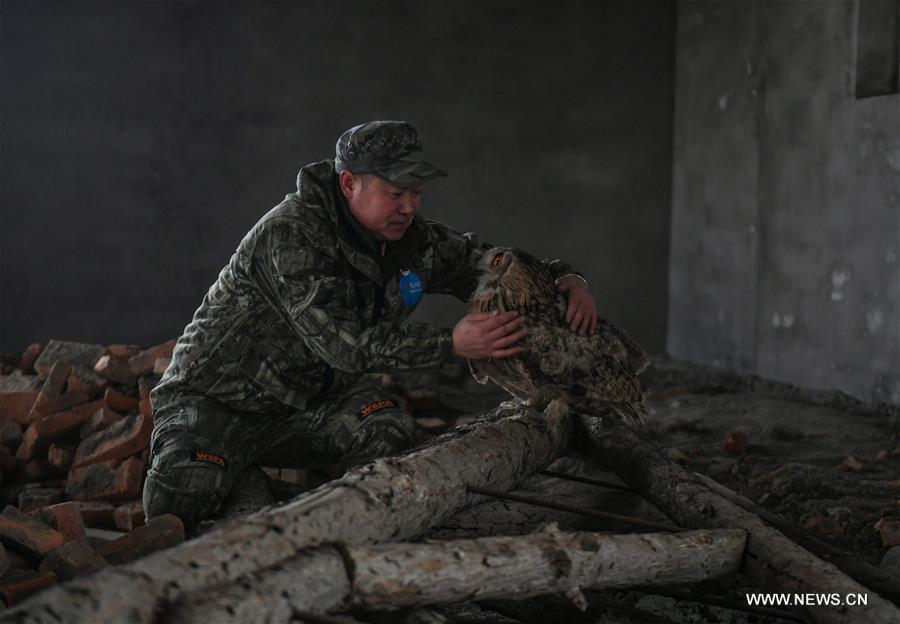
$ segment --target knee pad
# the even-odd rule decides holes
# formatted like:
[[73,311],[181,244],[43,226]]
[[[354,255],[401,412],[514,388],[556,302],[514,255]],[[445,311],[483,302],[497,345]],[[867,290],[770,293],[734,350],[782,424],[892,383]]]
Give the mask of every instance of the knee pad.
[[409,448],[415,443],[418,426],[413,418],[404,412],[398,410],[371,417],[365,420],[353,434],[351,441],[345,452],[345,458],[356,464],[360,461],[393,454]]
[[173,448],[168,448],[153,458],[152,466],[148,471],[144,486],[143,497],[143,506],[148,520],[159,515],[170,513],[177,515],[184,523],[187,531],[192,533],[199,522],[212,516],[219,508],[227,493],[226,472],[225,467],[213,461],[198,460],[191,456],[197,452]]

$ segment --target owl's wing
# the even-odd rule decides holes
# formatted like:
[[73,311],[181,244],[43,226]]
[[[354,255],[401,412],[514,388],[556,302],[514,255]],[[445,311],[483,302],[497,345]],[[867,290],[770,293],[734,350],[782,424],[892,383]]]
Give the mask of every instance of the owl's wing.
[[489,377],[486,372],[482,370],[481,366],[475,361],[469,359],[467,360],[470,372],[475,380],[481,385],[485,385],[489,381]]
[[523,364],[519,358],[513,357],[490,360],[469,360],[470,369],[477,382],[484,384],[490,379],[514,396],[523,400],[533,397],[535,393],[535,388],[528,375]]
[[636,375],[644,371],[651,361],[649,354],[624,330],[604,319],[599,319],[595,334],[591,338],[592,343],[599,351],[610,354]]
[[599,336],[579,336],[566,326],[554,326],[540,325],[530,329],[526,339],[529,347],[519,356],[536,385],[550,384],[574,398],[586,398],[604,401],[642,401],[641,387],[634,373],[628,365],[627,350],[607,343]]

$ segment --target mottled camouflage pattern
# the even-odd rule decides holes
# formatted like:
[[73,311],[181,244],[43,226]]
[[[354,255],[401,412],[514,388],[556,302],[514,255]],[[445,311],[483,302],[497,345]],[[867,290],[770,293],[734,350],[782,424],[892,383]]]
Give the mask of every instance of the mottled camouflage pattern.
[[[415,431],[414,421],[397,406],[361,416],[357,403],[383,398],[383,393],[355,385],[365,372],[436,368],[452,359],[452,330],[424,323],[405,323],[414,308],[403,303],[398,284],[401,270],[410,269],[422,279],[425,292],[452,294],[465,301],[476,287],[479,257],[490,245],[480,243],[474,234],[462,234],[440,223],[416,216],[402,240],[383,244],[374,242],[354,219],[339,192],[333,160],[305,166],[298,175],[298,190],[269,212],[250,230],[216,280],[175,346],[171,364],[150,397],[156,415],[144,507],[150,516],[173,511],[189,524],[210,514],[220,505],[238,471],[251,464],[279,465],[286,456],[294,466],[360,460],[408,448]],[[226,459],[226,467],[190,459],[193,452],[211,453]],[[555,260],[546,264],[555,276],[571,272],[569,266]]]
[[[176,396],[199,395],[248,413],[282,413],[307,409],[311,402],[344,392],[365,372],[436,368],[452,360],[452,330],[424,323],[404,323],[415,307],[403,304],[398,284],[401,269],[411,269],[421,278],[426,293],[449,293],[465,301],[476,287],[480,255],[491,245],[480,243],[474,233],[462,234],[438,222],[416,216],[402,240],[379,245],[366,236],[351,215],[338,190],[332,160],[306,166],[298,176],[298,189],[262,218],[246,236],[209,291],[175,347],[172,362],[151,397],[157,411]],[[547,264],[556,276],[571,272],[572,268],[557,260]]]
[[417,131],[408,123],[401,121],[374,121],[358,125],[344,132],[336,142],[335,168],[338,172],[346,169],[356,173],[373,173],[400,187],[407,187],[420,185],[439,176],[447,176],[446,172],[427,161]]
[[[320,403],[314,410],[283,415],[263,415],[249,423],[246,414],[228,409],[221,405],[201,398],[185,399],[156,414],[151,446],[151,463],[144,489],[144,509],[149,517],[174,512],[190,527],[216,512],[243,470],[260,463],[267,466],[300,468],[331,464],[339,460],[349,465],[400,451],[413,445],[420,433],[414,421],[402,408],[398,398],[377,387],[359,384],[343,395]],[[197,453],[221,459],[221,463],[197,458]]]

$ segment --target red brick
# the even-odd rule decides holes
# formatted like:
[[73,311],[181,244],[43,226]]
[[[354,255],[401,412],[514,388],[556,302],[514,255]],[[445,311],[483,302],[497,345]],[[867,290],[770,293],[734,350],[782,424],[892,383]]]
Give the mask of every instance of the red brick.
[[119,459],[139,453],[149,445],[153,425],[152,418],[139,413],[138,416],[126,417],[91,435],[82,441],[76,452],[73,467],[78,468],[85,465],[115,459]]
[[135,376],[131,371],[128,365],[124,361],[109,355],[103,355],[97,362],[94,367],[94,371],[104,376],[112,381],[125,386],[132,386],[135,382]]
[[63,491],[57,488],[29,487],[20,491],[18,497],[18,508],[21,512],[26,513],[40,508],[59,503],[63,500]]
[[40,343],[32,343],[25,349],[16,367],[27,373],[33,370],[34,363],[37,359],[42,351],[43,347]]
[[105,350],[103,346],[99,345],[70,342],[55,340],[51,340],[42,351],[34,364],[35,371],[42,375],[46,375],[54,364],[60,361],[70,364],[85,366],[91,369],[98,359],[104,354]]
[[145,462],[137,457],[131,457],[123,461],[113,460],[89,465],[71,470],[67,481],[66,492],[70,499],[80,501],[87,501],[106,500],[110,501],[135,499],[140,496]]
[[122,419],[123,415],[106,407],[103,407],[91,416],[81,429],[80,434],[82,440],[97,432]]
[[64,543],[63,534],[28,516],[9,504],[0,515],[0,539],[5,545],[31,557],[40,558]]
[[61,396],[65,392],[67,379],[71,371],[72,365],[64,362],[56,362],[51,368],[43,384],[40,392],[34,404],[33,409],[36,409],[46,403]]
[[77,503],[80,507],[81,515],[84,525],[92,527],[114,527],[114,514],[115,506],[110,503],[99,501],[93,502],[81,502]]
[[141,500],[137,500],[117,507],[114,512],[113,517],[116,528],[127,532],[145,524],[145,515]]
[[104,400],[109,408],[121,413],[126,413],[137,408],[139,403],[138,399],[127,395],[111,387],[105,390]]
[[132,561],[151,553],[174,546],[184,541],[184,526],[180,519],[172,514],[166,514],[154,518],[147,524],[133,530],[125,535],[102,546],[98,549],[100,553],[110,564],[117,565]]
[[724,450],[728,453],[740,455],[746,452],[748,447],[748,439],[746,433],[739,431],[727,432],[723,442]]
[[29,415],[29,422],[33,422],[41,418],[46,417],[67,410],[81,404],[88,402],[91,398],[89,394],[83,391],[68,392],[56,398],[40,404],[36,402]]
[[23,375],[16,371],[12,374],[0,376],[0,420],[26,423],[31,409],[40,392],[43,381],[35,375]]
[[72,410],[57,413],[37,420],[30,425],[23,436],[23,440],[16,453],[16,459],[22,463],[25,463],[38,453],[43,451],[53,442],[79,429],[90,417],[90,413],[82,413]]
[[70,468],[74,458],[74,449],[58,445],[59,444],[51,444],[48,449],[47,460],[50,465],[57,468],[67,470]]
[[52,572],[41,572],[29,569],[17,568],[9,571],[0,578],[0,596],[7,607],[16,604],[32,594],[54,584],[57,576]]
[[99,410],[107,406],[103,398],[92,402],[82,404],[74,407],[70,410],[80,415],[84,415],[86,420],[92,416]]
[[82,366],[73,366],[72,372],[70,373],[67,384],[68,391],[83,391],[93,398],[102,395],[104,391],[110,384],[110,380],[92,370]]
[[155,361],[153,369],[153,374],[158,376],[162,376],[165,372],[171,362],[171,357],[164,358],[159,358]]
[[23,424],[28,422],[28,418],[34,403],[39,393],[38,389],[30,391],[25,391],[4,393],[0,393],[0,419],[18,422]]
[[61,533],[66,541],[85,541],[86,537],[81,505],[86,504],[71,501],[51,505],[34,510],[31,514],[38,518],[51,528]]
[[115,344],[106,346],[106,351],[107,353],[123,360],[127,362],[127,360],[145,350],[141,345],[119,344]]
[[131,371],[134,375],[143,375],[152,372],[154,366],[157,359],[162,358],[171,358],[176,341],[171,340],[146,350],[132,357],[128,360],[128,364]]
[[48,554],[40,564],[39,570],[45,572],[54,572],[59,580],[69,580],[78,575],[93,572],[108,566],[107,561],[92,548],[86,542],[69,542]]

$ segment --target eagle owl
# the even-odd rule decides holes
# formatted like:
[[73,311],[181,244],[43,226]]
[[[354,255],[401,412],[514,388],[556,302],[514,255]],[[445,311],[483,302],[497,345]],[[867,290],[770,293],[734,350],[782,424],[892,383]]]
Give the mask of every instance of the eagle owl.
[[636,376],[649,364],[649,355],[623,330],[604,320],[599,320],[595,334],[582,336],[570,330],[565,320],[567,297],[557,291],[555,281],[548,267],[533,256],[513,248],[496,247],[485,252],[481,261],[482,274],[468,304],[468,312],[518,311],[525,316],[526,336],[516,344],[524,349],[516,356],[498,359],[469,360],[469,365],[475,379],[483,384],[491,379],[513,395],[533,405],[543,405],[559,398],[574,408],[588,408],[593,404],[612,404],[627,423],[634,425],[642,422],[643,404],[642,390]]

